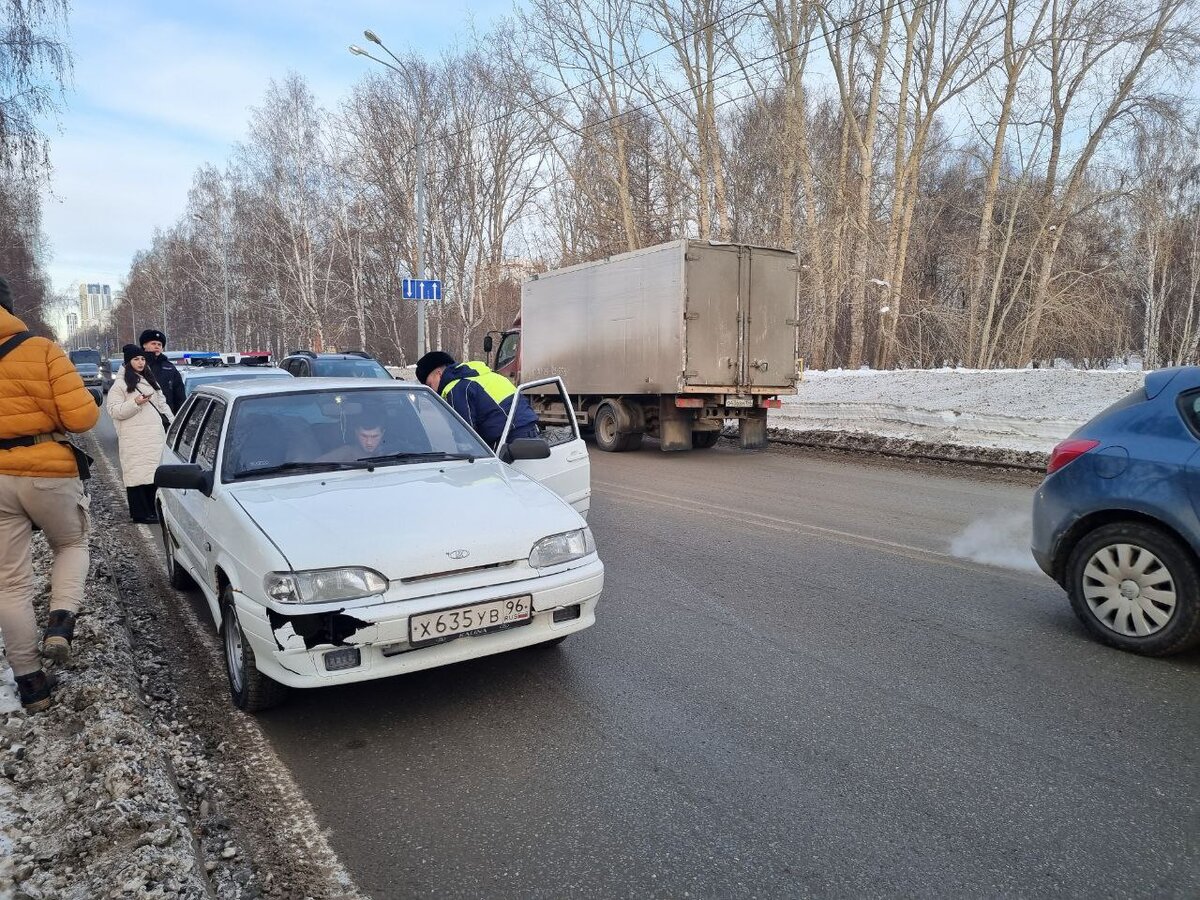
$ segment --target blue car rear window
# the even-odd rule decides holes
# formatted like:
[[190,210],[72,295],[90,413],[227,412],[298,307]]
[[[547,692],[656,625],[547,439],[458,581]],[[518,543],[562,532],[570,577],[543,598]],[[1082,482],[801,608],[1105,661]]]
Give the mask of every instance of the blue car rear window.
[[1191,391],[1180,395],[1177,401],[1178,408],[1189,428],[1196,436],[1200,437],[1200,391]]

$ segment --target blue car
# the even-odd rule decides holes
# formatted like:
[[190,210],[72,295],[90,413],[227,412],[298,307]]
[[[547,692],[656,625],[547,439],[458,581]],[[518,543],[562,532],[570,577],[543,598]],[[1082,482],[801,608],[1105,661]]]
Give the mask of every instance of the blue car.
[[1100,413],[1053,450],[1046,477],[1034,498],[1032,552],[1040,567],[1068,592],[1073,610],[1096,639],[1121,649],[1152,656],[1176,654],[1200,643],[1200,366],[1151,371],[1141,387]]

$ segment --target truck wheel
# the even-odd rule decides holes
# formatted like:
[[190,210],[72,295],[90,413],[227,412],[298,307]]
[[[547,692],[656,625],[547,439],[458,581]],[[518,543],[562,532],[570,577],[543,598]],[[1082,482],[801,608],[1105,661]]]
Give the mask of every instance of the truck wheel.
[[596,444],[599,449],[606,452],[622,452],[636,449],[641,446],[642,433],[621,434],[618,429],[618,418],[615,410],[608,404],[601,406],[596,415],[593,426]]
[[231,697],[236,707],[251,713],[267,709],[282,702],[287,697],[288,687],[263,675],[257,668],[253,651],[241,630],[236,611],[231,588],[227,584],[222,593],[221,632]]
[[694,449],[709,449],[716,445],[721,436],[721,431],[717,430],[713,431],[692,431],[692,445]]

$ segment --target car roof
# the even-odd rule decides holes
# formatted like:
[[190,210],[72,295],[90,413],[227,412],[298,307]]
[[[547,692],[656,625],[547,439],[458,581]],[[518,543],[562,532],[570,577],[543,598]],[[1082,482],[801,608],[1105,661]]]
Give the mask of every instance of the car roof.
[[359,354],[339,353],[318,353],[312,354],[306,353],[290,354],[286,359],[298,358],[309,359],[353,359],[377,361],[375,357],[369,355],[365,356]]
[[395,380],[384,381],[380,379],[311,377],[299,379],[273,379],[257,381],[251,379],[200,386],[196,393],[212,394],[230,399],[271,394],[306,393],[323,390],[333,391],[358,389],[371,390],[419,390],[432,392],[427,386]]
[[281,368],[273,366],[248,366],[235,365],[231,366],[195,366],[183,367],[178,370],[186,378],[201,376],[211,376],[216,377],[217,373],[227,374],[232,372],[262,374],[281,375],[291,377],[287,371]]

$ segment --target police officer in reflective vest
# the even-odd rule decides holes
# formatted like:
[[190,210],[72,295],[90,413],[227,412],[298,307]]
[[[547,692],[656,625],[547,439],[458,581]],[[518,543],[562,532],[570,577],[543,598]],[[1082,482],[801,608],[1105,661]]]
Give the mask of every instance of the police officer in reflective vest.
[[492,371],[485,363],[474,361],[458,364],[453,357],[442,351],[433,351],[420,358],[416,367],[417,379],[438,393],[472,426],[479,436],[493,448],[497,446],[513,403],[517,404],[507,442],[520,438],[538,437],[537,416],[527,400],[518,394],[512,383],[505,377]]

